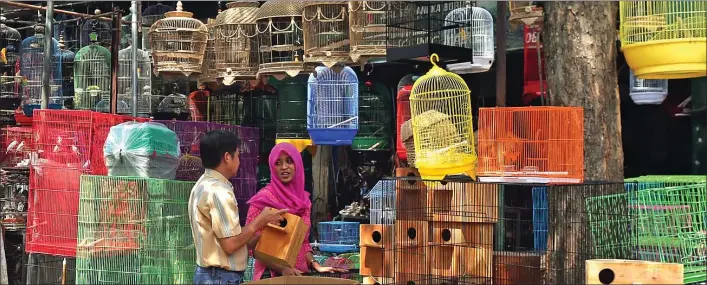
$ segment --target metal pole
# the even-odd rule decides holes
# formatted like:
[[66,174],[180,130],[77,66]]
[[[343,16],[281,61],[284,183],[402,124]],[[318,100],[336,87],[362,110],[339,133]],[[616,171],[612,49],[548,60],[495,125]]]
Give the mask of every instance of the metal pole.
[[[64,14],[79,18],[89,19],[94,18],[100,21],[107,22],[112,22],[114,19],[103,17],[101,16],[108,13],[97,15],[92,15],[58,9],[54,9],[53,12],[60,14]],[[18,8],[42,11],[48,9],[45,7],[37,6],[23,3],[14,1],[1,1],[0,5],[4,5]],[[122,24],[130,24],[130,21],[121,21]]]
[[507,37],[507,21],[505,16],[508,11],[508,2],[504,1],[497,2],[496,29],[496,48],[497,52],[496,69],[496,106],[501,107],[506,107],[506,83],[507,79],[506,56],[507,51],[506,47]]
[[122,14],[118,7],[114,7],[113,12],[114,21],[113,22],[113,34],[111,45],[111,64],[112,70],[111,75],[111,79],[110,110],[111,114],[117,114],[118,92],[118,55],[120,46],[121,28],[121,23]]
[[53,33],[52,29],[53,13],[53,0],[48,0],[47,3],[45,19],[44,48],[43,66],[42,79],[42,88],[41,109],[47,109],[51,92],[51,87],[50,83],[52,72],[52,47]]
[[140,91],[138,87],[138,70],[139,70],[137,58],[138,44],[138,31],[139,11],[137,1],[131,1],[131,10],[132,17],[131,34],[132,38],[131,49],[132,58],[131,56],[132,66],[131,74],[132,90],[132,116],[137,118],[138,106],[138,92]]

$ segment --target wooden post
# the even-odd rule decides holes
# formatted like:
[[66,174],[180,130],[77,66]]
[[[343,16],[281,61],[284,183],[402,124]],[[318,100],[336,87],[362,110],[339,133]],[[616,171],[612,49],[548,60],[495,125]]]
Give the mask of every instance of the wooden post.
[[113,29],[111,47],[110,49],[111,53],[111,83],[110,114],[117,114],[117,105],[118,101],[117,97],[118,91],[118,55],[120,47],[121,27],[122,12],[118,7],[114,7],[113,20]]
[[311,233],[316,235],[318,232],[316,226],[319,221],[326,221],[328,209],[328,196],[330,187],[329,178],[332,156],[332,146],[317,146],[317,151],[313,158],[312,168],[313,184],[313,188],[311,197],[312,205],[311,219],[312,229],[316,229]]
[[508,11],[508,1],[497,1],[496,18],[496,48],[497,52],[496,69],[496,106],[501,107],[506,107],[506,50],[507,28],[506,14]]

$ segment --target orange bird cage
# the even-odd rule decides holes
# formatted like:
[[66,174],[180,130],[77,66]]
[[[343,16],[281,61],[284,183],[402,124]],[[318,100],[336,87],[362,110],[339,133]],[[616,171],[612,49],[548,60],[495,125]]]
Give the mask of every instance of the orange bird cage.
[[501,107],[497,108],[479,108],[478,137],[478,156],[479,180],[483,182],[517,182],[540,183],[579,183],[583,182],[584,164],[584,128],[583,124],[584,116],[582,107]]

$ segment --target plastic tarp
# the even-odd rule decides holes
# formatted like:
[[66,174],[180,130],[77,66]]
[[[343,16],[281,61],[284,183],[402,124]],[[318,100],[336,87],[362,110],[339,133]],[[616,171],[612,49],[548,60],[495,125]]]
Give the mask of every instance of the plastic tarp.
[[175,180],[179,160],[180,148],[176,133],[159,123],[149,122],[143,123],[127,122],[111,127],[104,146],[104,156],[109,176],[132,176]]

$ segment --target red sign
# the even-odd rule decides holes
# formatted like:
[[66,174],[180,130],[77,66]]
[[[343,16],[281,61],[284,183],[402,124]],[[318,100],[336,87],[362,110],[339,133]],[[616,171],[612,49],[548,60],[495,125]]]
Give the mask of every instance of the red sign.
[[[542,43],[540,40],[540,34],[542,30],[542,27],[537,25],[532,27],[524,26],[524,84],[523,101],[525,105],[529,104],[532,100],[541,96],[541,82],[543,89],[547,89],[545,82],[546,74],[544,62],[544,56],[542,49]],[[542,82],[540,79],[538,67],[540,61],[543,71]],[[538,45],[540,45],[541,52],[540,56],[543,57],[539,60],[537,50]]]

